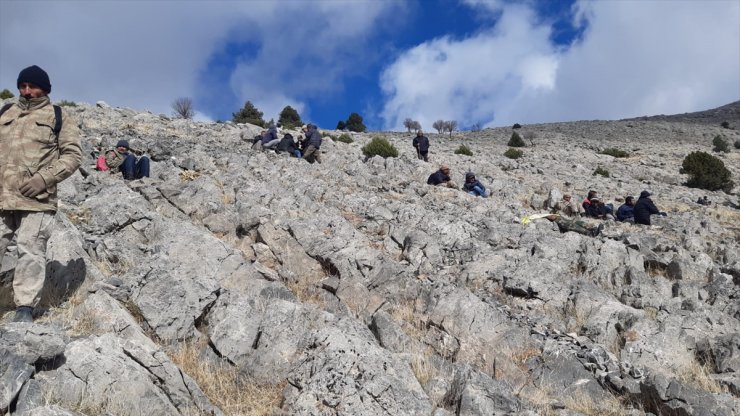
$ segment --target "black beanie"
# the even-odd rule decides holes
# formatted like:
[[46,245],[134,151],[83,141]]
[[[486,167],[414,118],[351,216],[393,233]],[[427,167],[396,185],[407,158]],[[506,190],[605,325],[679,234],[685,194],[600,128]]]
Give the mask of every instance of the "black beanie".
[[19,74],[17,82],[17,87],[20,88],[20,83],[27,82],[36,85],[48,94],[51,92],[51,86],[50,81],[48,75],[44,70],[37,66],[33,65],[22,70]]

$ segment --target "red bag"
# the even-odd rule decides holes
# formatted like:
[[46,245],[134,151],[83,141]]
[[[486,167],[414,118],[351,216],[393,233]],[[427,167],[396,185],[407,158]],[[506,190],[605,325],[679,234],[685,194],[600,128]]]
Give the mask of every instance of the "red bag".
[[98,157],[96,164],[96,170],[103,171],[108,171],[109,169],[106,163],[106,160],[105,155],[102,155]]

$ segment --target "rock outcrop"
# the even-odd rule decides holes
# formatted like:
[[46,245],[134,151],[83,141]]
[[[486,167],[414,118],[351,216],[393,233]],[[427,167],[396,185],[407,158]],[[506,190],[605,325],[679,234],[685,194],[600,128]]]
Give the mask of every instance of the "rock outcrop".
[[[11,323],[13,257],[6,257],[0,270],[0,305],[6,313],[0,322],[0,413],[31,415],[114,414],[118,415],[265,414],[318,415],[556,415],[595,414],[731,415],[740,413],[740,217],[737,196],[683,187],[682,158],[693,150],[710,150],[712,137],[722,133],[734,142],[740,134],[719,124],[740,125],[740,115],[726,109],[699,117],[681,116],[523,126],[529,142],[520,160],[503,157],[511,129],[500,128],[442,136],[431,134],[430,164],[416,159],[408,133],[352,133],[354,144],[324,139],[322,164],[311,164],[284,154],[254,150],[246,140],[257,133],[257,126],[193,122],[100,104],[67,107],[82,128],[85,157],[82,169],[60,185],[61,202],[48,252],[47,281],[38,319],[32,324]],[[520,221],[527,215],[545,212],[566,192],[580,199],[592,188],[617,207],[624,197],[648,189],[666,217],[655,217],[653,227],[610,222],[598,237],[562,232],[548,220]],[[95,155],[125,137],[134,150],[152,157],[152,177],[133,181],[93,169]],[[426,178],[441,163],[448,164],[458,185],[471,170],[491,191],[491,198],[478,198],[457,190],[427,186]],[[360,149],[375,136],[386,138],[399,149],[399,158],[365,158]],[[719,154],[736,179],[740,174],[740,153]],[[630,152],[625,159],[599,153],[607,147]],[[473,157],[453,153],[461,143],[473,150]],[[710,196],[710,207],[694,203],[702,195]],[[597,166],[609,171],[609,178],[592,174]]]

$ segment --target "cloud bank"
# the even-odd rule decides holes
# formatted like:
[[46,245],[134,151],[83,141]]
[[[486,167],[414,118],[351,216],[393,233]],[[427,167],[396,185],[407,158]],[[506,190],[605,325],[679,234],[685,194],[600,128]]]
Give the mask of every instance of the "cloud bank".
[[[172,101],[179,97],[196,97],[196,111],[200,96],[211,105],[237,110],[229,99],[238,101],[240,106],[249,99],[265,113],[265,118],[275,117],[286,104],[301,111],[308,110],[307,99],[337,89],[341,77],[352,71],[362,56],[364,40],[370,33],[378,30],[379,22],[404,7],[397,2],[377,1],[346,2],[260,1],[239,2],[233,1],[38,1],[30,11],[28,1],[4,0],[0,3],[0,88],[14,89],[18,71],[34,63],[48,71],[52,82],[52,98],[91,102],[103,100],[114,106],[129,106],[169,114]],[[250,44],[250,53],[235,58],[235,62],[215,75],[207,73],[213,57],[227,45]]]
[[469,0],[465,3],[495,17],[488,28],[471,37],[459,40],[445,37],[423,43],[405,52],[383,71],[380,84],[386,99],[382,113],[387,128],[399,129],[406,116],[419,121],[428,128],[437,119],[457,120],[462,127],[478,123],[489,126],[584,119],[613,119],[644,115],[677,113],[708,109],[740,99],[740,3],[731,1],[580,1],[573,8],[574,25],[587,25],[582,37],[567,48],[558,47],[550,41],[551,26],[538,17],[533,9],[525,5]]

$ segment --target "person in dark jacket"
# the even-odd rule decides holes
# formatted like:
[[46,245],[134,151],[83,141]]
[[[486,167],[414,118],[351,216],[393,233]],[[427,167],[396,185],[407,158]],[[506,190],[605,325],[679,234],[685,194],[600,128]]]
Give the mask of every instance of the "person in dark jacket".
[[263,149],[273,149],[277,146],[281,139],[279,138],[277,128],[274,126],[270,126],[266,132],[262,134],[261,140]]
[[305,142],[303,158],[310,163],[316,162],[321,163],[320,152],[320,147],[322,143],[322,138],[316,126],[312,124],[302,126],[305,136],[304,144]]
[[428,162],[429,139],[423,135],[423,130],[418,130],[415,137],[412,142],[413,147],[416,149],[418,158]]
[[426,183],[435,186],[439,185],[443,185],[450,188],[456,188],[449,175],[450,173],[450,168],[446,165],[441,165],[439,170],[430,175]]
[[477,180],[474,173],[468,172],[466,176],[465,184],[463,185],[463,189],[470,194],[486,198],[487,196],[486,192],[486,188],[482,185],[480,181]]
[[634,220],[636,224],[651,225],[651,221],[650,216],[653,214],[659,214],[665,216],[666,214],[662,212],[661,213],[650,198],[651,194],[647,191],[642,191],[634,207]]
[[299,158],[301,157],[301,153],[296,144],[292,135],[287,132],[275,148],[275,152],[288,152],[292,156]]
[[625,222],[634,222],[634,196],[627,196],[625,199],[625,203],[620,206],[617,211],[617,215],[616,216],[618,221]]

